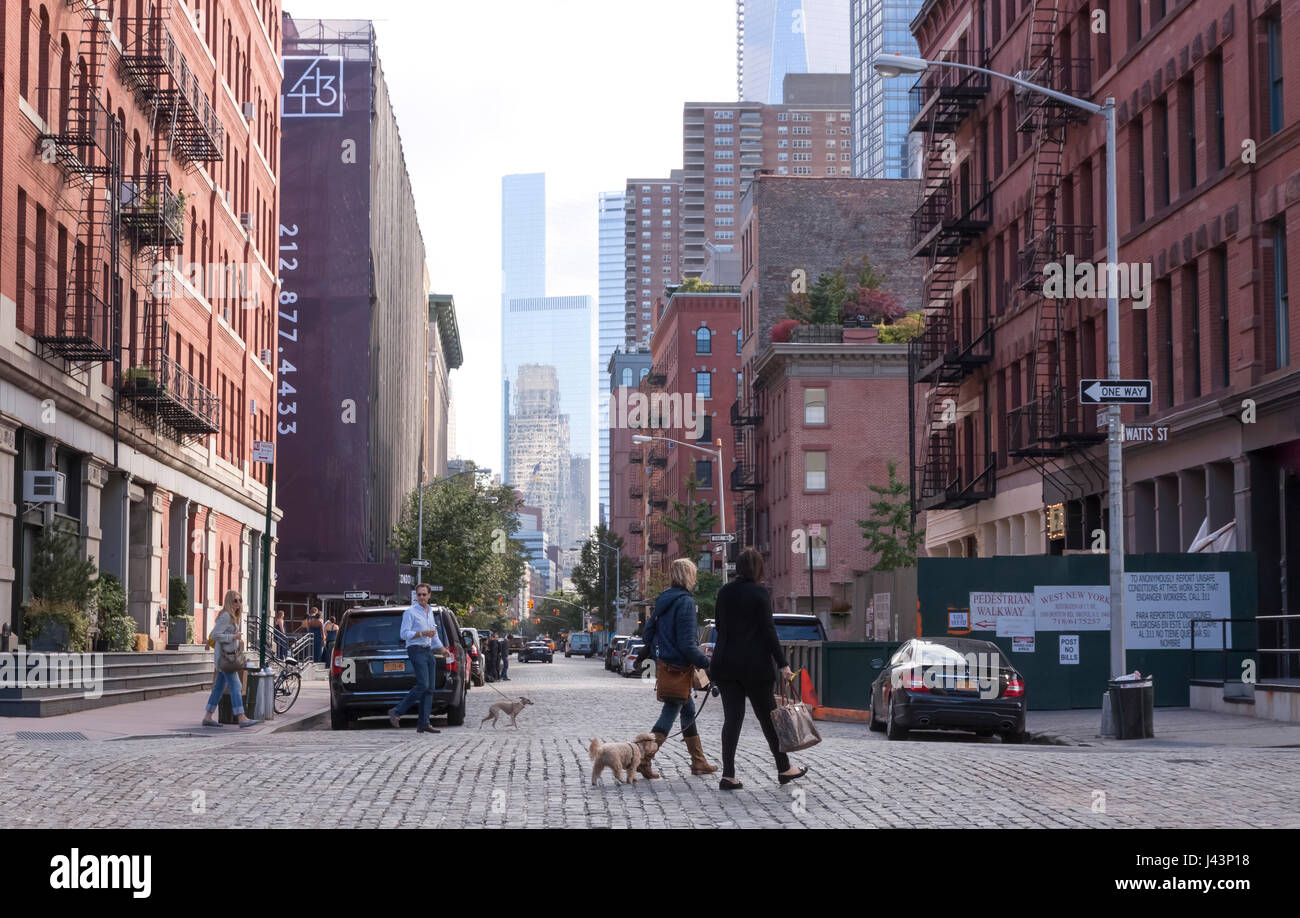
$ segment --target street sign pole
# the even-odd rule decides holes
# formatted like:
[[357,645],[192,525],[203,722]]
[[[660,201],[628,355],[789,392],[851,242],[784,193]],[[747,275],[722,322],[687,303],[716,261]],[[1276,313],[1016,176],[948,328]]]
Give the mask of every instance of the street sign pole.
[[266,670],[266,651],[269,608],[271,537],[273,506],[274,476],[274,462],[267,463],[267,498],[262,549],[262,612],[259,631],[259,670]]
[[[1109,519],[1108,534],[1110,589],[1110,678],[1127,672],[1124,606],[1124,528],[1123,505],[1122,432],[1119,404],[1110,404],[1109,409],[1108,455],[1109,463]],[[1107,97],[1103,109],[1106,131],[1107,258],[1109,271],[1118,271],[1118,221],[1116,143],[1116,109],[1114,97]],[[1107,371],[1110,378],[1118,380],[1121,376],[1118,284],[1107,283]]]

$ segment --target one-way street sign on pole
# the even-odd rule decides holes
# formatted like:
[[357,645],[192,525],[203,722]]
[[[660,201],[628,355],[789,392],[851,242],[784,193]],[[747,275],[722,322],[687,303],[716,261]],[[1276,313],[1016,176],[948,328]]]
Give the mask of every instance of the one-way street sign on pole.
[[711,542],[721,542],[730,543],[736,540],[735,534],[727,533],[723,533],[721,534],[713,534],[709,537]]
[[1080,403],[1085,404],[1152,404],[1152,380],[1088,379],[1081,379],[1080,384]]

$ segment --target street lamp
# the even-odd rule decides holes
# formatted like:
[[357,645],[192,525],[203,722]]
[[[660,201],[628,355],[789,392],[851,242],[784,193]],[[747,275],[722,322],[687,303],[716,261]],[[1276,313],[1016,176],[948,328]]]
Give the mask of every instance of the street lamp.
[[[616,586],[615,601],[616,623],[620,600],[621,586],[621,548],[616,546],[605,543],[593,536],[589,540],[603,547],[614,551],[616,555]],[[607,585],[607,573],[603,578]],[[580,548],[581,544],[574,547]]]
[[[921,73],[933,66],[946,67],[979,73],[1005,80],[1024,89],[1105,118],[1106,202],[1107,262],[1113,271],[1118,262],[1118,242],[1115,98],[1109,97],[1100,105],[1005,74],[973,65],[894,54],[877,56],[872,63],[875,71],[884,78]],[[1124,585],[1123,490],[1120,406],[1112,403],[1107,406],[1109,428],[1108,441],[1109,539],[1110,621],[1110,666],[1112,676],[1126,672],[1126,640],[1123,610]],[[1119,379],[1121,375],[1119,352],[1119,314],[1117,284],[1107,284],[1107,372],[1110,379]]]
[[[664,441],[700,451],[717,457],[720,512],[720,527],[723,534],[727,534],[727,522],[725,512],[725,497],[726,485],[723,475],[722,440],[717,440],[716,450],[685,441],[660,436],[632,435],[633,442],[644,443],[655,441]],[[728,583],[727,568],[727,554],[724,553],[722,569],[722,581],[724,585]],[[712,555],[712,546],[709,553]]]

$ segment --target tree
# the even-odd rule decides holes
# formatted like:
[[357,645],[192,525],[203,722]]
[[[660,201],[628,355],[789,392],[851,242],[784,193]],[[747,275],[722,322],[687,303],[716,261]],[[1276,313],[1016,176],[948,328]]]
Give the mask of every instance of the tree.
[[872,570],[884,572],[915,566],[918,549],[924,536],[923,531],[915,530],[911,519],[909,485],[896,478],[897,464],[891,461],[888,465],[889,482],[887,486],[870,485],[870,490],[880,498],[870,504],[871,518],[858,523],[867,542],[866,551],[878,557]]
[[[631,558],[623,551],[618,552],[618,572],[615,571],[615,552],[603,547],[601,543],[621,550],[624,546],[624,539],[610,530],[602,523],[582,546],[580,557],[570,576],[584,606],[600,608],[599,617],[606,631],[612,631],[615,619],[615,598],[627,600],[635,596],[635,569]],[[616,589],[621,590],[622,597],[615,597]]]
[[[540,627],[543,631],[574,630],[581,630],[583,626],[583,599],[579,593],[561,590],[551,592],[537,601],[532,614],[542,619]],[[565,601],[557,603],[556,598]]]
[[[482,485],[473,473],[444,479],[425,486],[423,540],[423,557],[431,561],[426,577],[444,588],[438,600],[450,606],[467,607],[471,605],[496,608],[499,596],[514,597],[527,567],[525,545],[513,537],[520,528],[518,513],[522,503],[511,487]],[[419,518],[419,489],[410,494],[399,523],[395,526],[391,544],[401,560],[408,561],[417,557],[417,522]]]
[[30,587],[33,597],[50,604],[68,604],[83,612],[88,608],[94,586],[96,563],[90,559],[82,559],[76,535],[56,525],[48,525],[43,528],[35,546],[31,564]]
[[925,327],[924,315],[923,311],[915,311],[889,325],[880,327],[878,331],[878,340],[882,343],[904,343],[922,335]]
[[684,279],[676,288],[676,292],[705,292],[713,289],[715,285],[702,280],[697,276]]
[[700,483],[693,469],[685,481],[688,501],[684,503],[674,499],[672,514],[664,516],[664,524],[675,535],[679,555],[697,561],[704,553],[708,535],[718,520],[717,514],[713,513],[708,502],[696,499],[696,493]]
[[844,305],[850,296],[843,270],[837,270],[821,273],[811,289],[805,294],[793,292],[787,295],[786,309],[789,316],[801,322],[820,324],[836,324],[841,321]]

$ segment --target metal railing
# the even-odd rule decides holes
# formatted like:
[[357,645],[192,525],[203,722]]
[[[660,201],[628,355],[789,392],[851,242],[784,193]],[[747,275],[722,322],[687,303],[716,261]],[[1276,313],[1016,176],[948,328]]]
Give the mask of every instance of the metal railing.
[[[1198,653],[1219,653],[1221,660],[1221,679],[1226,685],[1229,681],[1228,676],[1228,653],[1247,653],[1262,652],[1255,648],[1236,648],[1228,646],[1228,624],[1248,624],[1255,620],[1249,619],[1217,618],[1192,619],[1188,623],[1190,638],[1190,651],[1192,655],[1191,679],[1208,678],[1199,676],[1197,667]],[[1220,639],[1218,648],[1196,648],[1196,642],[1198,627],[1214,623],[1220,624]],[[1241,682],[1239,678],[1231,681]]]
[[143,100],[152,105],[163,122],[175,122],[174,146],[193,161],[218,161],[224,156],[224,126],[161,17],[155,16],[126,18],[126,40],[121,58],[125,79]]

